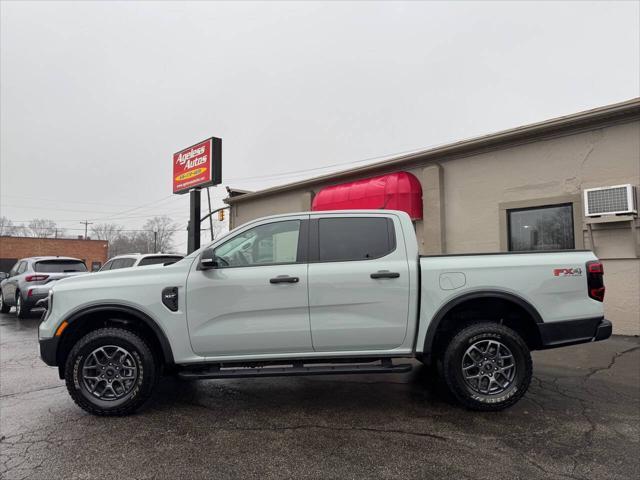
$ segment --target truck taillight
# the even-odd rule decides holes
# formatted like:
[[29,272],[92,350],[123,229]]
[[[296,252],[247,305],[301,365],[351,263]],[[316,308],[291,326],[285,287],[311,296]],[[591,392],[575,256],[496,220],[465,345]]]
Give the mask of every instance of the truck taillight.
[[40,281],[45,280],[50,277],[47,275],[29,275],[25,277],[25,281],[28,282]]
[[588,296],[593,299],[601,302],[604,300],[605,292],[605,288],[603,278],[604,272],[602,263],[598,261],[591,261],[586,263]]

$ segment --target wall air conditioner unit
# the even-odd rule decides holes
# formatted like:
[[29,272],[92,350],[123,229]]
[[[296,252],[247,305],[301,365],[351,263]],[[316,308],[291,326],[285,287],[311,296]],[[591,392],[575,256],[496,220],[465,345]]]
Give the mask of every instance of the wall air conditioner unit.
[[584,200],[585,216],[592,217],[608,215],[637,214],[637,199],[636,188],[630,184],[605,187],[593,188],[584,190]]

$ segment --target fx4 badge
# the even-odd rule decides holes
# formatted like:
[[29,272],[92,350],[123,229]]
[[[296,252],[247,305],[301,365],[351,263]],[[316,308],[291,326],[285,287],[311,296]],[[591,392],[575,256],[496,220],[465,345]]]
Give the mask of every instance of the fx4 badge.
[[554,276],[558,277],[559,276],[581,276],[582,274],[582,269],[580,268],[557,268],[553,270],[553,272]]

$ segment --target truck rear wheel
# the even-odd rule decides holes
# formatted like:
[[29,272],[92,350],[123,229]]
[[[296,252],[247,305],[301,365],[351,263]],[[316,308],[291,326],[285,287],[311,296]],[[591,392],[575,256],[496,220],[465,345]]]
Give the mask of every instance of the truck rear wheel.
[[156,362],[150,349],[141,337],[130,331],[118,328],[102,328],[88,333],[76,343],[67,357],[65,369],[65,379],[68,390],[75,403],[91,414],[107,416],[123,416],[134,412],[150,397],[158,380],[159,374]]
[[443,376],[449,388],[458,401],[468,408],[483,411],[496,411],[504,409],[516,403],[525,393],[529,386],[532,374],[532,361],[528,347],[521,337],[513,329],[494,323],[480,323],[464,328],[454,336],[447,346],[443,360]]

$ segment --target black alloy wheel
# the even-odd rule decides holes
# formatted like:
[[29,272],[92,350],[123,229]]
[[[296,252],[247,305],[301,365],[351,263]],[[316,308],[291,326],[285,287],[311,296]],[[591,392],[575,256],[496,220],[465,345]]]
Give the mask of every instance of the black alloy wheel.
[[150,398],[159,377],[158,364],[151,350],[142,337],[131,331],[119,328],[102,328],[90,332],[80,339],[73,347],[67,358],[65,366],[65,379],[68,391],[75,402],[86,411],[95,415],[110,416],[121,416],[131,414],[139,408]]
[[446,349],[443,360],[443,375],[448,387],[460,403],[473,410],[496,411],[504,409],[514,404],[526,393],[532,378],[532,362],[529,348],[519,334],[511,328],[493,322],[484,322],[471,325],[460,330],[451,340]]

